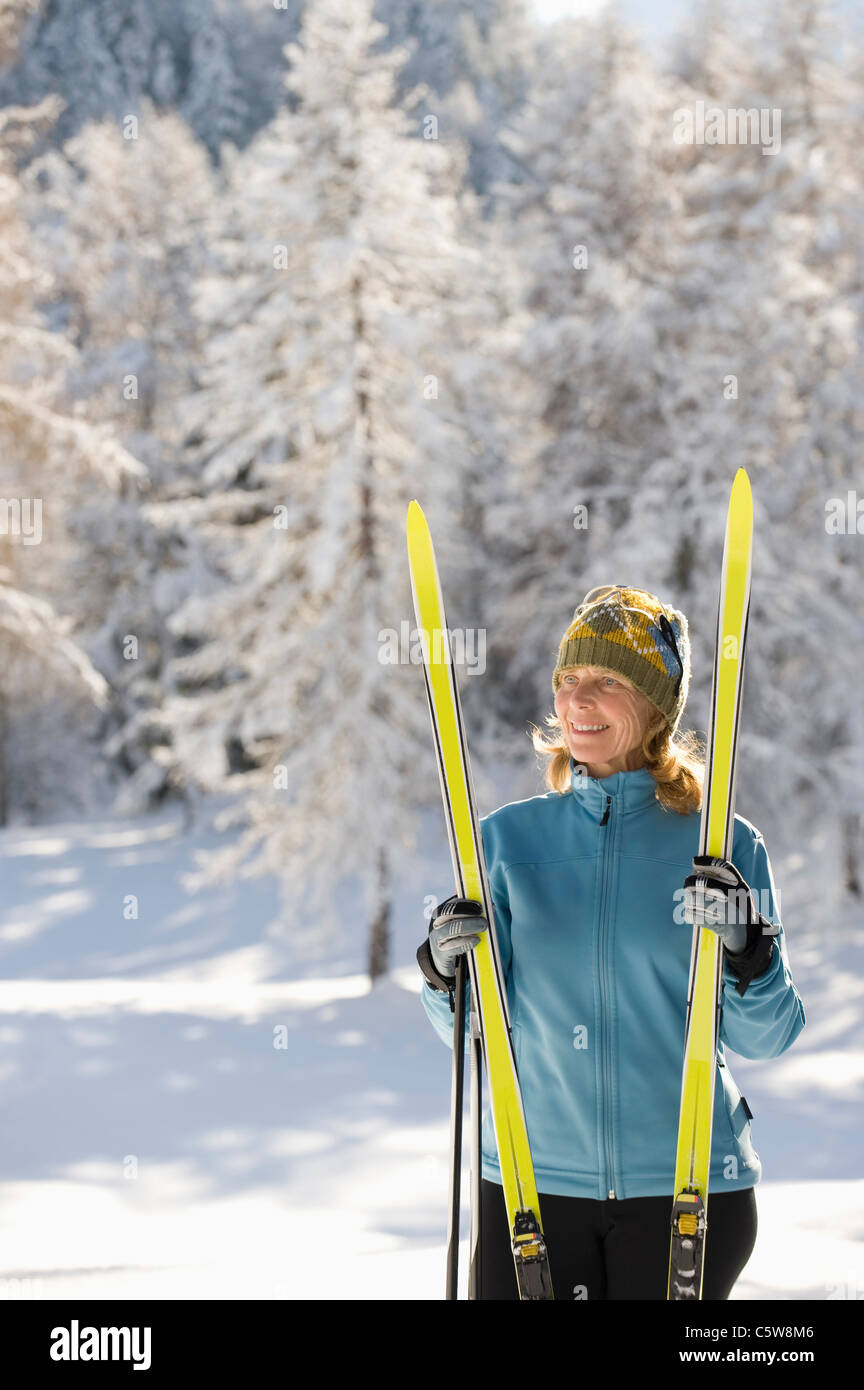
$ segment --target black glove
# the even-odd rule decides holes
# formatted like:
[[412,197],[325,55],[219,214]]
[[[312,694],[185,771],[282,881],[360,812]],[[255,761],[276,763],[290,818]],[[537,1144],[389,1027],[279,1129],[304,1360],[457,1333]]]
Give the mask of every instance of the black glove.
[[457,958],[477,946],[481,934],[488,929],[488,921],[483,915],[483,907],[481,903],[454,895],[437,906],[430,921],[428,935],[417,952],[418,964],[428,983],[436,990],[449,993],[452,1008]]
[[[751,980],[765,973],[773,960],[774,937],[779,929],[758,912],[750,887],[732,861],[710,856],[694,856],[693,861],[694,874],[685,880],[685,920],[716,931],[724,942],[737,939],[743,943],[738,951],[725,950],[725,960],[733,974],[737,975],[736,991],[743,997]],[[730,896],[731,892],[735,893],[734,903]]]

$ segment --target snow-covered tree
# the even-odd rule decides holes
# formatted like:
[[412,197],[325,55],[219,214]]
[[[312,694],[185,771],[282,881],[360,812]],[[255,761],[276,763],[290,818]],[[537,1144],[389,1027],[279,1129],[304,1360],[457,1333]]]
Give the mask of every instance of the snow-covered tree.
[[145,455],[154,481],[161,480],[160,453],[171,459],[181,439],[176,406],[193,385],[198,346],[198,327],[190,302],[194,278],[206,263],[205,220],[210,213],[216,185],[205,148],[178,114],[159,112],[145,99],[133,124],[106,120],[89,124],[57,151],[35,160],[26,170],[32,223],[53,269],[52,312],[66,326],[80,352],[69,387],[77,399],[86,400],[88,417],[113,424],[129,444]]
[[414,51],[397,77],[397,89],[410,115],[421,118],[423,107],[416,104],[415,92],[427,89],[433,94],[435,108],[467,143],[470,151],[469,180],[476,191],[485,198],[495,178],[518,178],[518,171],[500,138],[502,128],[522,104],[530,84],[535,24],[527,0],[442,0],[407,7],[401,0],[379,0],[374,16],[388,26],[388,33],[381,41],[382,49],[410,44]]
[[236,68],[230,34],[214,20],[211,0],[186,0],[190,36],[190,78],[184,93],[181,107],[183,114],[193,129],[201,132],[211,150],[218,153],[226,141],[237,142],[248,123],[244,86]]
[[387,970],[392,863],[409,837],[405,811],[425,801],[435,778],[420,672],[389,648],[386,635],[413,621],[405,544],[406,505],[417,496],[434,527],[442,564],[456,569],[458,550],[452,530],[464,477],[475,461],[470,382],[485,370],[473,344],[490,326],[488,271],[478,250],[469,246],[460,187],[465,171],[465,149],[430,117],[422,140],[393,100],[395,75],[407,54],[370,52],[384,32],[365,3],[349,8],[317,1],[307,6],[301,44],[289,46],[288,88],[295,101],[231,164],[232,213],[219,245],[225,273],[201,289],[212,330],[205,379],[189,408],[202,474],[197,496],[153,514],[194,534],[224,587],[184,604],[171,624],[190,652],[173,666],[178,692],[166,715],[187,774],[203,786],[248,792],[237,813],[247,826],[225,864],[249,863],[281,874],[295,928],[334,924],[334,882],[357,875],[370,928],[369,970],[373,978]]
[[108,498],[97,493],[85,497],[68,519],[79,547],[69,573],[82,615],[81,637],[113,692],[103,731],[111,755],[133,779],[124,788],[121,804],[128,809],[145,806],[165,789],[165,773],[150,755],[150,710],[162,700],[161,670],[173,648],[164,621],[198,579],[187,574],[183,542],[154,528],[142,511],[142,502],[163,496],[172,484],[181,454],[179,404],[194,384],[201,335],[189,300],[194,280],[209,256],[203,231],[214,193],[214,178],[206,150],[178,115],[158,112],[145,100],[135,123],[93,122],[58,150],[33,162],[27,170],[32,225],[37,229],[41,254],[54,268],[50,313],[73,337],[79,353],[67,380],[69,391],[90,421],[107,424],[148,469],[147,487],[128,486]]
[[[679,46],[674,73],[663,84],[636,55],[642,82],[621,63],[629,47],[605,20],[580,71],[593,95],[583,105],[584,138],[567,142],[553,120],[521,123],[519,152],[539,178],[516,189],[517,244],[529,276],[524,300],[535,316],[525,344],[546,349],[538,375],[553,382],[547,413],[557,436],[544,458],[543,479],[555,486],[573,459],[590,521],[572,554],[578,567],[568,608],[594,583],[631,582],[653,589],[689,613],[696,663],[688,718],[704,730],[726,502],[737,465],[747,467],[756,497],[756,543],[739,796],[783,846],[803,843],[830,786],[834,844],[845,841],[847,866],[861,857],[849,849],[850,835],[860,837],[860,719],[850,703],[863,613],[850,562],[853,538],[825,535],[825,501],[850,484],[860,439],[860,297],[848,210],[860,202],[860,166],[837,138],[855,104],[848,63],[838,54],[835,31],[814,19],[815,4],[785,0],[758,43],[752,25],[712,12],[689,59]],[[588,270],[560,313],[560,280],[541,257],[562,216],[570,239],[588,247]],[[766,111],[783,114],[779,151],[736,138],[738,109]],[[672,131],[698,105],[723,112],[722,140],[679,144]],[[834,680],[824,687],[824,643],[830,631]],[[551,115],[557,85],[547,79],[541,111]],[[536,653],[522,647],[515,670],[521,678]],[[554,601],[568,557],[556,555]],[[524,584],[509,609],[518,624]],[[561,631],[570,614],[562,607],[555,627]],[[622,87],[608,79],[612,71],[626,76]],[[553,177],[542,182],[546,152]],[[778,763],[778,745],[791,753]]]
[[145,6],[134,0],[56,0],[39,8],[23,37],[18,63],[0,76],[1,99],[30,103],[48,93],[60,94],[65,104],[55,133],[62,142],[90,122],[108,119],[118,122],[139,111],[145,97],[180,109],[215,158],[224,139],[240,145],[272,114],[278,95],[279,41],[288,23],[296,33],[296,1],[286,13],[277,13],[272,6],[225,5],[216,0],[150,0]]
[[522,113],[501,136],[523,173],[519,184],[495,186],[497,232],[512,252],[517,293],[511,336],[515,367],[532,386],[531,415],[543,424],[544,442],[518,480],[509,508],[500,508],[498,522],[506,557],[507,586],[493,621],[497,639],[509,657],[503,693],[513,734],[548,701],[551,649],[585,590],[603,579],[589,577],[592,558],[604,554],[611,530],[640,505],[639,480],[646,456],[664,447],[666,429],[656,387],[661,374],[655,321],[659,306],[674,303],[680,196],[673,177],[674,152],[666,139],[676,94],[617,20],[606,18],[594,23],[559,23],[537,43],[536,88]]
[[[827,801],[831,808],[830,842],[847,845],[847,866],[861,856],[860,718],[847,697],[859,665],[856,649],[864,609],[854,574],[851,536],[826,536],[826,502],[851,485],[861,437],[861,390],[860,289],[848,293],[856,236],[841,210],[860,202],[862,179],[836,135],[846,127],[856,98],[849,61],[827,6],[819,0],[778,0],[757,15],[715,13],[693,41],[696,62],[677,64],[705,86],[688,86],[682,105],[694,110],[700,100],[722,139],[681,147],[685,237],[679,264],[680,314],[663,328],[670,370],[663,381],[664,412],[669,421],[669,451],[644,474],[647,484],[674,497],[675,582],[693,590],[692,609],[698,631],[709,628],[716,599],[696,576],[713,527],[713,553],[719,562],[718,514],[735,465],[748,467],[756,499],[753,601],[742,741],[742,795],[754,798],[763,824],[790,844],[802,844]],[[827,892],[842,890],[840,858],[824,857]],[[825,639],[831,633],[833,680],[825,684]],[[635,525],[616,538],[623,555],[638,537]],[[744,112],[754,133],[745,141],[736,132]],[[778,759],[778,744],[795,754]]]
[[[75,353],[71,342],[47,329],[37,306],[50,292],[50,271],[37,260],[22,208],[18,161],[42,126],[56,119],[58,104],[48,99],[37,108],[6,108],[0,112],[0,381],[0,627],[4,653],[0,692],[0,809],[4,818],[14,811],[45,811],[40,782],[48,780],[58,789],[57,767],[75,740],[65,743],[57,705],[67,701],[82,721],[81,700],[105,704],[106,686],[74,639],[75,609],[69,599],[68,566],[74,546],[65,523],[69,510],[95,478],[98,488],[114,488],[122,478],[140,475],[141,466],[106,429],[98,429],[67,413],[64,379]],[[54,722],[50,749],[36,734],[38,721],[50,707]],[[2,42],[11,41],[4,28]]]

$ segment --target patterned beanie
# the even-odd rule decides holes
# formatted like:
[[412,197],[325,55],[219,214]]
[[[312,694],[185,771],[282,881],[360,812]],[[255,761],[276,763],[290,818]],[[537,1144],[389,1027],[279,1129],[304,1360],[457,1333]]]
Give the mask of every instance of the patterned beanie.
[[611,669],[622,674],[664,714],[673,736],[676,731],[687,699],[691,667],[688,623],[684,614],[662,604],[657,598],[646,591],[616,585],[599,587],[590,591],[576,609],[571,623],[561,640],[553,680],[553,689],[557,694],[563,669],[575,666],[593,666]]

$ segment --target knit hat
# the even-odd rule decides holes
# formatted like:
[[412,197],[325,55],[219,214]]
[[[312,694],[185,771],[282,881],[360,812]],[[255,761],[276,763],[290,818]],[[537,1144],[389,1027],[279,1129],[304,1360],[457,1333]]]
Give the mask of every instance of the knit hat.
[[620,672],[663,713],[674,735],[687,699],[691,666],[688,622],[684,614],[664,605],[653,595],[640,589],[606,585],[591,590],[577,608],[560,644],[553,680],[553,689],[557,694],[562,670],[574,666],[596,666]]

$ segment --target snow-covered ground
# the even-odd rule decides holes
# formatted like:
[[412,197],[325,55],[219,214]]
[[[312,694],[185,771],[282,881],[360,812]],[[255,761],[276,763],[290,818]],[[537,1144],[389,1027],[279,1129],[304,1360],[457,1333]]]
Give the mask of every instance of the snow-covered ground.
[[[346,900],[346,950],[314,963],[297,957],[290,939],[270,930],[280,917],[274,884],[250,880],[189,895],[182,885],[197,850],[217,842],[213,834],[182,832],[174,815],[10,830],[0,834],[3,891],[0,918],[0,1298],[439,1299],[443,1294],[448,1177],[449,1055],[423,1014],[414,956],[426,893],[449,892],[446,848],[406,861],[395,902],[392,975],[370,989],[363,971],[363,922],[353,923]],[[742,1299],[864,1298],[864,1180],[861,1163],[864,1044],[861,1027],[864,944],[850,919],[808,925],[807,939],[796,940],[787,894],[785,918],[792,969],[807,1010],[807,1028],[789,1054],[765,1063],[729,1057],[754,1113],[753,1132],[766,1174],[758,1189],[759,1233],[755,1251],[732,1296]]]

